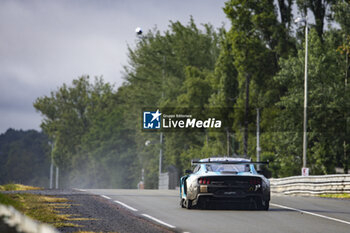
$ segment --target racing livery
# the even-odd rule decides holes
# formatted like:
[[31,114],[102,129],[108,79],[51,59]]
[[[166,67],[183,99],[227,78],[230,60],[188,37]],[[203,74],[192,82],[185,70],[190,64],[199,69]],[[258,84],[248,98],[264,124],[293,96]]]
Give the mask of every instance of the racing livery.
[[220,203],[222,204],[241,203],[246,203],[255,208],[261,210],[269,210],[270,192],[270,185],[269,180],[255,170],[254,164],[268,164],[268,162],[253,162],[250,160],[241,158],[221,157],[215,157],[198,160],[192,160],[192,165],[196,165],[192,173],[180,178],[180,203],[181,207],[189,209],[193,207],[205,208],[210,204]]

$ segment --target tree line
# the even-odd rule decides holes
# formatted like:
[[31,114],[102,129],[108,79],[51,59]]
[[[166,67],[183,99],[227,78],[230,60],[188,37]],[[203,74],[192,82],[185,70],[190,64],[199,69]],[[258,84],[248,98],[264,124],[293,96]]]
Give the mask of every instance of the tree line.
[[[52,154],[56,165],[60,167],[63,185],[76,187],[135,188],[141,177],[141,169],[145,170],[145,183],[147,188],[157,188],[159,149],[163,145],[164,157],[163,164],[164,172],[169,165],[175,166],[181,174],[190,167],[190,159],[220,155],[245,156],[256,160],[256,108],[260,109],[261,147],[261,159],[270,161],[269,169],[275,178],[300,174],[302,163],[302,128],[304,92],[305,24],[294,24],[293,6],[297,8],[301,16],[309,18],[308,55],[308,69],[309,83],[307,164],[311,174],[332,174],[337,166],[347,172],[349,164],[348,104],[349,100],[348,82],[350,42],[350,1],[288,0],[275,1],[265,0],[229,0],[222,9],[231,23],[229,30],[224,27],[216,28],[208,24],[198,27],[192,17],[187,25],[170,21],[168,30],[161,32],[156,29],[149,31],[137,39],[136,47],[128,47],[128,63],[124,68],[124,83],[116,91],[113,85],[105,82],[102,77],[83,76],[73,80],[71,84],[64,84],[49,95],[37,98],[33,106],[43,115],[42,130],[54,143]],[[141,131],[142,111],[144,107],[165,108],[169,107],[194,109],[201,115],[213,108],[221,109],[221,115],[228,126],[225,131],[181,131],[164,133],[163,144],[159,143],[159,134]],[[145,141],[153,142],[146,147]]]
[[21,130],[15,130],[10,128],[4,133],[0,135],[0,184],[17,183],[42,187],[48,187],[49,183],[50,151],[50,147],[48,144],[48,137],[43,133],[38,132],[34,130],[29,130],[25,131]]

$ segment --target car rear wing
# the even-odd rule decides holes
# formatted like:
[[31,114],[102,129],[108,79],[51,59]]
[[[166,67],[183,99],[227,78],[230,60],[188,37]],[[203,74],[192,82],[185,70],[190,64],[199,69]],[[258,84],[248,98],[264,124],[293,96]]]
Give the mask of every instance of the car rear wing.
[[205,161],[201,161],[197,159],[195,159],[191,161],[192,166],[193,165],[202,164],[237,164],[248,165],[252,164],[257,165],[268,165],[269,163],[269,161],[255,162],[257,161],[238,161],[222,160],[224,161],[211,160],[209,159]]

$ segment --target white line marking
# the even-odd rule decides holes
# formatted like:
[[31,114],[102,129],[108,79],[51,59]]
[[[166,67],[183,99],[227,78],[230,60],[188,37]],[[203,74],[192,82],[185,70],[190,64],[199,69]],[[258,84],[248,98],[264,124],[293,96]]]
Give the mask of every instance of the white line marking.
[[343,223],[350,225],[350,222],[343,220],[335,218],[330,217],[323,215],[318,214],[294,208],[281,205],[270,203],[270,205],[271,205],[282,208],[291,210],[307,214],[330,220],[331,220]]
[[110,200],[111,198],[107,196],[103,195],[100,196],[102,197]]
[[74,189],[78,191],[86,192],[86,190],[82,189]]
[[170,228],[176,228],[175,226],[171,225],[160,220],[151,216],[146,214],[142,214],[143,216],[148,218],[154,221],[166,226]]
[[115,200],[114,202],[119,204],[123,206],[124,206],[124,207],[136,212],[137,210],[138,212],[138,210],[122,202]]

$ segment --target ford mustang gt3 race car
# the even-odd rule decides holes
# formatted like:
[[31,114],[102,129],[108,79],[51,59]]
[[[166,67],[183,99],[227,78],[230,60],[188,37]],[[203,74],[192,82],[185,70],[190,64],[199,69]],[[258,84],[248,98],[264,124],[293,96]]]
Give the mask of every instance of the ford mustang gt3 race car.
[[196,165],[192,173],[180,178],[180,203],[181,207],[189,209],[193,207],[206,208],[210,205],[215,204],[227,205],[232,204],[246,204],[251,208],[262,210],[269,210],[270,192],[270,185],[269,180],[255,170],[254,164],[268,164],[268,162],[253,162],[250,160],[241,158],[219,157],[196,160],[192,160],[192,165]]

